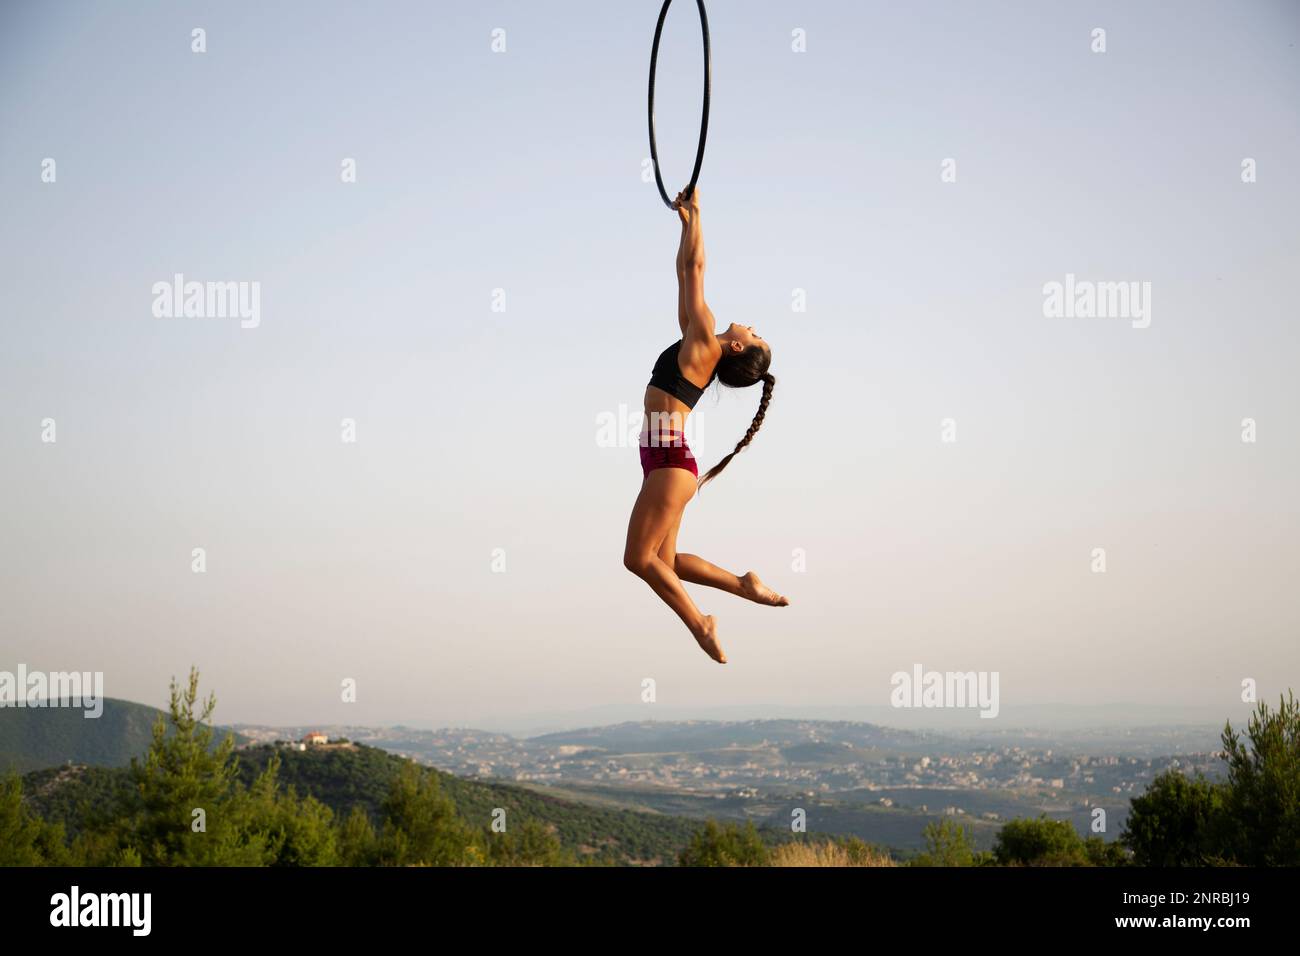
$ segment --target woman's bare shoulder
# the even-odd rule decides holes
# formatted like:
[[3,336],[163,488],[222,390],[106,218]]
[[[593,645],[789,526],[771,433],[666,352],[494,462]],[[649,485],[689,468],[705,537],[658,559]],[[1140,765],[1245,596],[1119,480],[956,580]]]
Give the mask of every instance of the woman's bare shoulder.
[[684,336],[678,356],[679,368],[684,377],[698,387],[706,387],[722,355],[722,349],[716,338],[711,336],[705,341],[689,336]]

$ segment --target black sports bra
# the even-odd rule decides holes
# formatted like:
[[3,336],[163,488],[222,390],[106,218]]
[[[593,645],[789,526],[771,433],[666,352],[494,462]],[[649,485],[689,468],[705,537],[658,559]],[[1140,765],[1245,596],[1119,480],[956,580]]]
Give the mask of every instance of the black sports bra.
[[[680,340],[667,347],[658,357],[654,365],[648,385],[658,388],[677,398],[690,408],[694,407],[704,390],[691,382],[682,375],[678,361],[678,356],[681,344]],[[716,377],[716,366],[709,380],[709,385]]]

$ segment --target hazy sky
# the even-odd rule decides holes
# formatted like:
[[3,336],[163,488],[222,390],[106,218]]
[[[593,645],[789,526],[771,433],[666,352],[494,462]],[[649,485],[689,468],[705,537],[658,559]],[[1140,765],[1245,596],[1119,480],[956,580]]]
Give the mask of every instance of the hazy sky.
[[[730,665],[711,664],[669,610],[620,564],[627,517],[642,478],[635,446],[599,447],[600,416],[636,413],[655,355],[676,336],[675,221],[646,177],[645,79],[657,1],[472,3],[5,3],[0,9],[0,503],[0,669],[103,670],[107,695],[162,705],[169,678],[197,664],[225,722],[519,725],[527,714],[600,709],[623,716],[889,706],[890,674],[913,669],[998,672],[1002,708],[1119,702],[1178,707],[1213,721],[1239,712],[1240,681],[1253,677],[1267,700],[1300,683],[1297,265],[1300,260],[1300,3],[1011,3],[709,2],[715,88],[702,184],[708,299],[720,322],[749,323],[773,344],[777,393],[756,441],[687,510],[678,546],[739,572],[753,567],[793,601],[778,611],[692,587],[701,609],[716,614]],[[660,64],[660,150],[671,189],[688,176],[698,122],[700,66],[695,8],[683,0],[670,13]],[[259,283],[258,326],[233,318],[155,317],[153,286],[178,274],[200,282]],[[1045,283],[1149,282],[1149,319],[1044,316]],[[708,394],[697,407],[697,452],[706,468],[734,445],[754,412],[758,390]],[[357,681],[357,703],[340,703],[342,680]],[[641,703],[643,679],[656,680],[658,704]],[[192,573],[192,549],[206,549],[206,573]]]

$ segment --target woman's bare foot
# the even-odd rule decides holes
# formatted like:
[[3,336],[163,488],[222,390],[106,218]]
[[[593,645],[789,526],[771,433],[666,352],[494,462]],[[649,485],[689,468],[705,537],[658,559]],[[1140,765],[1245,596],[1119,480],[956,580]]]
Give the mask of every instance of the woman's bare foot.
[[716,637],[716,623],[713,615],[705,615],[702,620],[702,624],[698,632],[694,634],[698,644],[712,659],[723,664],[727,663],[726,657]]
[[742,596],[754,602],[771,606],[786,606],[790,603],[787,598],[778,594],[762,582],[754,572],[750,571],[741,577]]

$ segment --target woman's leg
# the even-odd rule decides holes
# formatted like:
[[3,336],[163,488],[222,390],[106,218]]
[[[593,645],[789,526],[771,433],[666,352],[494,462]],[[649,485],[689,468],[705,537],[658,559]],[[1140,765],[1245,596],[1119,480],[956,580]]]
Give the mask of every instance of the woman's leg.
[[745,596],[742,591],[742,578],[693,554],[678,553],[676,556],[675,569],[680,579],[684,581],[716,588],[738,596]]
[[675,557],[674,568],[681,581],[713,587],[758,603],[773,606],[786,606],[790,603],[787,598],[777,593],[763,583],[752,570],[739,576],[714,565],[697,555],[677,553]]
[[677,527],[684,508],[696,491],[696,479],[688,470],[672,467],[654,469],[646,476],[630,517],[624,556],[624,566],[647,582],[684,622],[702,648],[715,660],[725,664],[726,657],[717,641],[713,617],[701,613],[685,590],[672,565],[665,562],[659,553],[667,535]]
[[673,568],[680,581],[713,587],[758,603],[773,606],[788,606],[789,600],[768,587],[751,571],[739,576],[723,569],[694,554],[685,554],[676,552],[676,543],[680,520],[680,514],[665,538],[659,553],[661,561]]
[[790,601],[764,584],[753,571],[738,576],[715,565],[696,555],[677,553],[676,544],[681,517],[680,511],[674,523],[665,536],[659,551],[659,557],[668,567],[672,567],[678,578],[682,581],[716,588],[761,604],[772,606],[787,606]]
[[779,594],[763,583],[752,570],[739,576],[714,565],[697,555],[677,553],[675,557],[674,569],[681,581],[713,587],[758,603],[773,606],[786,606],[790,603],[787,598]]

